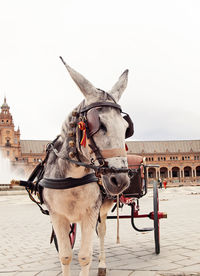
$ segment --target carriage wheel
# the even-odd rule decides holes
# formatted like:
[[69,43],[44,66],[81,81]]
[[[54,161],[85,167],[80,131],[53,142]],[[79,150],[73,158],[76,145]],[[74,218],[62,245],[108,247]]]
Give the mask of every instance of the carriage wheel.
[[[72,223],[74,224],[70,224],[70,231],[69,236],[72,249],[73,249],[75,242],[76,237],[77,225],[76,223]],[[55,236],[55,232],[54,231],[53,237],[54,243],[57,251],[59,252],[58,244],[56,234]]]
[[155,248],[155,253],[158,254],[160,253],[160,235],[159,220],[158,216],[159,206],[158,192],[157,181],[154,181],[153,186],[153,199],[154,215],[154,232]]

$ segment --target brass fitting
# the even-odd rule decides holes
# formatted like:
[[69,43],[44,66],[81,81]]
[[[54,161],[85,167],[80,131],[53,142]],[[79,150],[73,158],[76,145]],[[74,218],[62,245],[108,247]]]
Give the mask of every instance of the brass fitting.
[[74,137],[75,135],[75,133],[73,132],[69,132],[68,135],[70,137]]
[[76,127],[76,123],[71,122],[70,121],[69,126],[72,128]]
[[11,180],[10,185],[11,187],[15,186],[19,186],[20,184],[20,180],[13,180],[15,179]]
[[71,147],[75,147],[75,142],[72,140],[69,141],[69,146]]
[[69,156],[70,158],[74,158],[75,157],[75,153],[73,152],[69,152]]
[[98,184],[101,185],[102,185],[102,179],[100,177],[98,180]]
[[162,218],[167,218],[167,213],[163,212],[163,214]]
[[84,168],[85,172],[89,173],[90,169],[91,168],[86,168],[85,166],[85,170]]

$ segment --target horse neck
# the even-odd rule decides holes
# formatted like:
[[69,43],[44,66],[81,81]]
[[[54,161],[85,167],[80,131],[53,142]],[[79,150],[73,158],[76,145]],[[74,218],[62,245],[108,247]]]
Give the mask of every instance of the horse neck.
[[[66,160],[65,161],[65,157],[76,160],[80,158],[82,159],[81,152],[75,147],[77,147],[77,143],[76,130],[78,122],[78,117],[74,115],[75,112],[79,113],[80,109],[85,105],[84,100],[81,104],[72,111],[64,122],[62,126],[61,134],[58,140],[56,141],[55,146],[59,153],[63,158],[56,157],[56,159],[52,162],[53,161],[48,162],[51,163],[51,167],[49,171],[52,177],[64,178],[67,177],[73,177],[78,178],[88,174],[88,171],[83,167],[82,166],[78,167]],[[72,157],[71,158],[70,153],[74,153],[75,155],[76,156]],[[74,146],[72,146],[72,143],[74,143]]]
[[[80,151],[76,149],[77,143],[76,139],[78,139],[76,136],[76,127],[78,122],[78,118],[72,114],[75,112],[79,113],[80,109],[82,109],[86,104],[84,100],[72,111],[64,122],[62,126],[61,134],[59,139],[55,142],[55,147],[59,152],[63,156],[69,157],[69,153],[73,150],[78,151],[78,154],[81,161],[86,161],[86,160]],[[74,177],[78,178],[92,172],[92,170],[88,171],[83,166],[77,167],[66,160],[56,157],[54,153],[52,152],[49,157],[46,168],[45,173],[45,177],[57,178]],[[100,90],[99,95],[95,98],[91,98],[91,102],[87,102],[87,104],[100,100],[107,101],[108,99],[108,94],[105,92]],[[74,141],[75,145],[74,149],[70,145],[70,141]],[[72,127],[71,123],[74,123],[75,127]],[[71,136],[73,132],[75,136]],[[78,158],[73,158],[76,160]]]

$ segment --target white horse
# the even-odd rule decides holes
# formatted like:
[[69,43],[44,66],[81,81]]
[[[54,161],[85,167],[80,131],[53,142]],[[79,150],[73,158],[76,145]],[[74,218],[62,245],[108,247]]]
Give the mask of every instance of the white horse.
[[[108,195],[115,196],[120,193],[128,187],[130,183],[127,170],[128,166],[125,148],[125,134],[128,127],[128,122],[121,116],[120,106],[116,104],[119,100],[127,85],[128,69],[124,72],[108,94],[103,91],[94,87],[91,83],[80,74],[65,64],[70,75],[80,89],[85,98],[81,104],[73,110],[64,122],[62,126],[61,134],[54,144],[54,149],[50,152],[48,160],[46,164],[44,178],[58,179],[63,178],[82,179],[89,174],[94,172],[92,166],[103,167],[108,167],[107,171],[99,171],[98,175],[101,179],[102,185]],[[99,184],[95,182],[94,182],[68,189],[56,189],[44,188],[43,193],[44,201],[49,211],[50,216],[57,239],[59,250],[59,256],[64,276],[70,276],[70,264],[72,260],[72,251],[69,237],[70,227],[70,223],[80,223],[81,229],[81,245],[78,257],[81,268],[80,276],[88,276],[92,257],[92,238],[95,231],[95,227],[100,213],[101,222],[98,226],[98,231],[100,239],[99,274],[105,274],[106,269],[104,247],[105,224],[107,213],[114,200],[105,199],[102,206],[102,197]],[[89,133],[86,137],[86,129],[80,127],[79,121],[84,122],[89,124]],[[87,164],[91,164],[91,167],[82,166],[72,163],[69,159]],[[108,168],[116,168],[121,170],[115,171]],[[84,118],[80,117],[83,113],[84,109]],[[70,101],[70,94],[68,98]]]

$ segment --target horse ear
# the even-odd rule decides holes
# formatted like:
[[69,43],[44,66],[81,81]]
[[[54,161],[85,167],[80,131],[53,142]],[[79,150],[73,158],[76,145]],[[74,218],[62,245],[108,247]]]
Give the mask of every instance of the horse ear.
[[81,91],[86,98],[87,98],[93,95],[93,96],[97,93],[97,89],[83,76],[81,74],[77,72],[68,65],[62,60],[70,75]]
[[112,87],[111,91],[108,92],[114,97],[117,102],[118,102],[122,94],[126,88],[127,87],[128,79],[128,69],[123,72],[123,73],[119,78],[116,84]]

